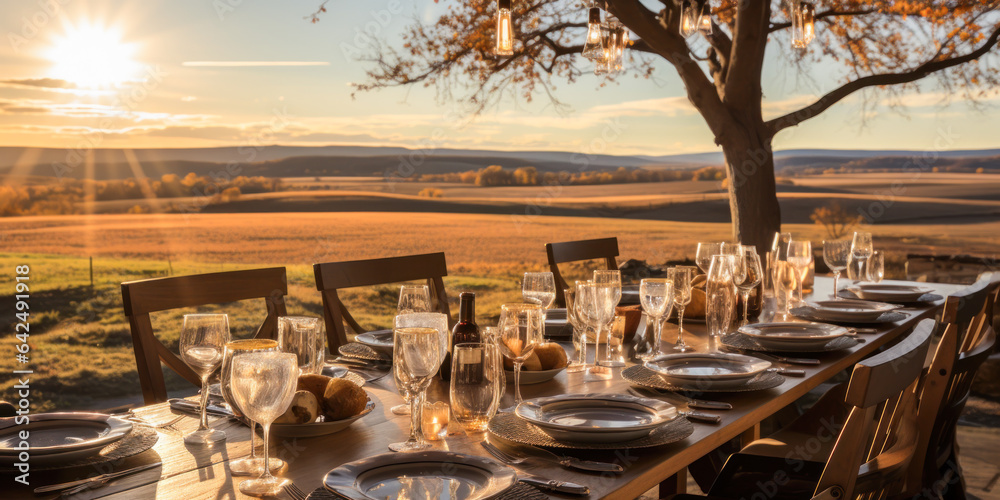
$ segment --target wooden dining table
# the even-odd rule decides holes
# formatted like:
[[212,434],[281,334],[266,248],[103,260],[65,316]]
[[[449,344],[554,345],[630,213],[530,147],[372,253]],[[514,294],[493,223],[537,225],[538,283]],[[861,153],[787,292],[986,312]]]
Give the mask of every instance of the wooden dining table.
[[[857,334],[864,341],[851,348],[833,352],[807,355],[822,360],[818,366],[789,366],[806,371],[805,377],[787,377],[779,387],[754,392],[701,394],[699,398],[730,402],[734,409],[723,411],[700,410],[721,416],[721,424],[694,422],[694,433],[681,441],[655,448],[573,453],[581,458],[618,463],[625,468],[624,473],[587,473],[533,460],[515,467],[519,473],[589,485],[591,498],[631,499],[659,486],[663,492],[683,488],[686,466],[737,437],[745,443],[759,437],[760,423],[844,370],[905,334],[921,319],[934,317],[940,310],[944,300],[901,308],[907,319],[879,326],[876,333]],[[53,474],[32,473],[32,487],[59,481],[65,481],[161,461],[162,466],[119,479],[98,488],[80,493],[72,498],[145,499],[244,499],[237,486],[244,478],[231,476],[228,461],[249,455],[250,429],[231,419],[210,417],[210,425],[227,433],[225,444],[211,448],[184,445],[183,435],[198,428],[197,417],[191,416],[174,424],[178,430],[159,429],[159,440],[151,450],[104,467],[92,467]],[[409,417],[393,415],[388,409],[403,402],[395,388],[391,375],[364,386],[376,403],[374,411],[339,433],[311,438],[271,437],[272,454],[288,462],[281,474],[307,493],[321,486],[326,473],[344,463],[389,452],[386,445],[408,438]],[[621,376],[619,367],[607,379],[582,372],[558,374],[552,381],[521,387],[524,398],[570,393],[626,393],[629,385]],[[469,437],[454,424],[445,440],[432,442],[437,449],[489,457],[479,443],[483,436]],[[164,402],[135,409],[135,414],[150,424],[163,423],[177,417]],[[2,497],[15,500],[41,498],[14,482],[12,477],[3,476]],[[686,321],[687,340],[700,350],[706,349],[705,326]],[[813,295],[827,297],[832,292],[832,278],[816,277]],[[962,287],[956,285],[921,283],[943,298]],[[429,401],[446,399],[447,389],[439,380],[430,390]],[[512,402],[513,385],[508,384],[505,405]],[[664,348],[675,340],[665,327]],[[570,496],[551,495],[555,498],[575,498]]]

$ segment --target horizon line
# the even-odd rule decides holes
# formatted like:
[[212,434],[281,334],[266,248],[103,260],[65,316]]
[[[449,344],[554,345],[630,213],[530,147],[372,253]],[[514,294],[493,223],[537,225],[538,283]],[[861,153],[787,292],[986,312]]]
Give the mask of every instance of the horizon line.
[[331,64],[327,61],[184,61],[181,66],[190,67],[281,67],[304,66],[328,66]]

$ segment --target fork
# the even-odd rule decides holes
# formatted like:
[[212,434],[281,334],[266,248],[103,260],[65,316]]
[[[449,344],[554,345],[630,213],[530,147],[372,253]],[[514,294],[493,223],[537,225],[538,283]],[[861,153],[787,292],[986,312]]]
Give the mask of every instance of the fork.
[[529,447],[547,455],[549,458],[533,455],[526,457],[516,457],[501,450],[491,443],[484,440],[479,444],[492,455],[501,461],[509,465],[519,465],[532,458],[544,461],[554,462],[565,467],[592,472],[621,472],[624,470],[620,465],[612,463],[582,460],[574,457],[566,456],[561,457],[547,450],[531,446]]
[[282,489],[294,500],[307,500],[307,495],[299,488],[293,482],[289,481]]

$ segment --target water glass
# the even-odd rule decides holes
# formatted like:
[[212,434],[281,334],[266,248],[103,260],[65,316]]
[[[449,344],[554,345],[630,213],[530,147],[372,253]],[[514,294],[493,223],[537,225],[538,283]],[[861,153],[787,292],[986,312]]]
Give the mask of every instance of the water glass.
[[734,265],[732,256],[717,255],[713,256],[706,282],[706,323],[708,327],[710,336],[710,352],[718,352],[717,344],[718,338],[727,333],[735,306],[735,292],[732,273]]
[[550,309],[555,300],[556,296],[554,276],[552,272],[525,272],[522,283],[522,297],[525,302],[540,304],[544,310]]
[[[233,360],[240,355],[257,352],[281,352],[277,341],[268,339],[246,339],[229,341],[225,346],[220,375],[220,389],[224,399],[236,416],[244,416],[243,412],[239,407],[238,402],[232,392],[232,376]],[[259,475],[263,472],[264,462],[262,458],[256,456],[256,442],[255,423],[251,420],[251,451],[250,456],[230,461],[230,469],[233,476],[242,476]],[[272,471],[280,470],[285,464],[281,459],[273,458],[269,464]]]
[[792,238],[791,233],[776,232],[770,249],[767,256],[767,271],[765,287],[767,291],[773,292],[776,297],[780,295],[774,282],[774,277],[776,270],[777,262],[787,260],[787,254],[788,244]]
[[[542,342],[543,317],[541,307],[537,304],[514,303],[502,305],[498,329],[499,333],[499,347],[504,356],[511,360],[514,364],[515,406],[522,402],[519,383],[521,366],[537,345]],[[506,410],[512,410],[512,406]]]
[[595,356],[596,365],[611,367],[624,366],[624,362],[612,359],[613,355],[610,340],[611,323],[614,318],[615,310],[621,298],[621,274],[619,270],[595,270],[593,280],[597,287],[601,288],[603,292],[596,295],[600,300],[601,316],[603,320],[598,326],[597,339],[597,347],[600,343],[600,330],[607,330],[605,356],[603,360],[597,361]]
[[184,314],[179,350],[183,361],[200,377],[202,385],[201,396],[201,412],[199,429],[183,438],[187,444],[210,446],[225,440],[226,436],[223,431],[212,429],[208,426],[206,413],[209,393],[208,378],[222,363],[225,345],[231,340],[227,314]]
[[[442,355],[448,352],[450,340],[447,315],[440,313],[423,312],[421,313],[410,313],[397,315],[394,320],[394,328],[402,328],[423,327],[436,329],[441,337],[441,349]],[[399,379],[393,370],[394,381],[398,392],[405,402],[390,408],[391,412],[396,415],[411,415],[411,395],[404,384]]]
[[254,352],[238,356],[233,360],[232,387],[234,396],[247,418],[263,426],[264,432],[264,466],[260,478],[246,480],[240,483],[239,488],[243,494],[257,497],[274,496],[278,495],[289,481],[285,479],[274,477],[271,473],[269,449],[269,432],[272,422],[287,410],[293,399],[296,390],[299,371],[298,361],[296,355],[283,352]]
[[866,265],[866,276],[868,281],[875,283],[881,282],[884,277],[884,254],[880,251],[873,251],[873,252]]
[[491,417],[496,413],[498,402],[496,397],[497,377],[502,376],[502,367],[498,370],[495,359],[490,355],[488,343],[462,343],[454,346],[450,387],[451,410],[455,421],[461,424],[468,434],[474,434],[484,432]]
[[850,260],[848,271],[850,278],[854,280],[865,280],[866,266],[867,260],[871,257],[873,250],[873,244],[871,232],[855,232],[852,240]]
[[278,341],[281,351],[296,354],[301,374],[316,374],[321,373],[325,363],[325,333],[324,323],[320,318],[303,316],[280,316],[278,320]]
[[841,299],[838,294],[839,290],[839,279],[841,274],[848,266],[851,253],[851,241],[843,240],[836,240],[834,241],[823,241],[823,259],[827,266],[834,273],[834,291],[833,296],[835,300]]
[[641,306],[647,317],[645,332],[637,345],[636,352],[639,358],[643,360],[650,360],[661,354],[662,323],[665,317],[669,316],[672,309],[674,298],[673,285],[669,279],[649,278],[641,280],[639,292]]
[[564,295],[566,306],[568,324],[572,327],[572,339],[576,354],[576,358],[570,361],[567,368],[567,372],[575,372],[584,371],[587,365],[586,354],[587,344],[588,326],[582,319],[578,317],[576,310],[576,300],[577,288],[581,281],[576,281],[573,286],[564,290]]
[[742,269],[739,275],[740,281],[737,282],[737,287],[741,293],[743,308],[743,317],[741,325],[748,325],[749,296],[751,291],[761,283],[763,272],[759,256],[754,246],[750,245],[741,245],[742,256],[741,265]]
[[675,345],[672,349],[679,352],[687,352],[694,349],[687,345],[684,338],[683,319],[685,307],[692,301],[692,282],[696,268],[688,266],[676,266],[668,270],[668,279],[672,282],[674,297],[673,302],[678,311],[678,330],[677,341]]
[[431,447],[423,438],[421,430],[422,419],[421,412],[426,396],[426,390],[432,378],[439,368],[444,356],[438,330],[434,328],[420,327],[394,328],[393,370],[397,381],[410,393],[411,411],[410,435],[408,441],[389,444],[389,449],[397,452],[422,450]]
[[431,312],[431,304],[429,288],[427,285],[402,285],[400,291],[397,309],[397,314]]
[[[603,311],[597,295],[603,290],[606,294],[606,289],[599,289],[593,281],[576,281],[576,288],[572,305],[578,325],[574,327],[574,337],[579,339],[577,343],[578,355],[577,366],[573,371],[582,371],[588,368],[587,351],[591,331],[597,332],[598,326],[603,320]],[[597,347],[595,343],[595,361]]]
[[791,296],[797,285],[799,280],[796,266],[787,261],[777,261],[774,270],[774,281],[776,297],[779,312],[782,312],[782,320],[787,320]]
[[814,259],[810,241],[796,240],[792,240],[789,244],[787,261],[796,267],[797,276],[799,280],[796,290],[797,292],[797,298],[799,302],[803,302],[803,285]]
[[492,360],[491,365],[496,369],[495,409],[499,409],[503,397],[506,391],[506,381],[503,363],[503,357],[499,345],[499,331],[497,327],[491,326],[486,326],[481,329],[482,341],[487,345],[487,352]]

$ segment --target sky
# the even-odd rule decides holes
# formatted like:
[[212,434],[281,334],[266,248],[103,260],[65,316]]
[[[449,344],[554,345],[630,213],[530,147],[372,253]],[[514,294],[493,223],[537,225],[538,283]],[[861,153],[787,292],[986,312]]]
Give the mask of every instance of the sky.
[[[588,73],[572,85],[560,82],[556,92],[571,110],[558,113],[542,95],[531,104],[509,99],[477,116],[468,116],[459,102],[438,102],[433,88],[417,87],[362,93],[352,99],[350,83],[364,81],[367,65],[350,56],[365,41],[365,30],[390,44],[399,41],[399,33],[414,20],[434,20],[449,0],[367,0],[363,2],[330,1],[320,23],[306,20],[322,0],[145,0],[36,0],[3,3],[0,29],[0,146],[143,148],[203,147],[268,143],[303,145],[349,145],[569,151],[596,154],[639,154],[660,155],[718,151],[706,125],[686,99],[683,85],[667,62],[659,63],[652,79],[623,78],[602,88],[602,78]],[[994,106],[981,111],[926,84],[919,92],[902,97],[903,109],[891,108],[876,95],[874,108],[865,107],[861,95],[847,99],[821,115],[775,137],[775,149],[931,149],[980,149],[1000,147],[999,95],[986,101]],[[843,81],[835,65],[812,65],[803,76],[789,68],[782,44],[771,44],[764,70],[765,118],[801,108]]]

